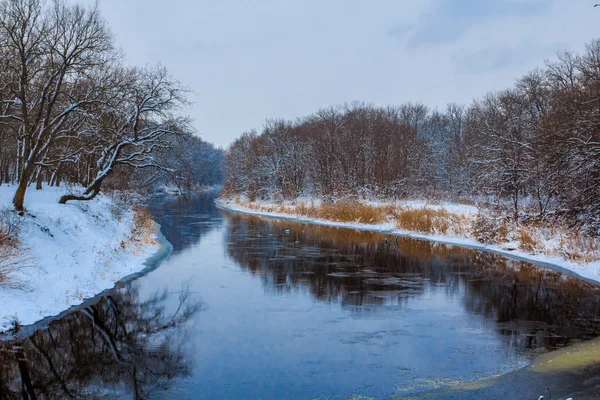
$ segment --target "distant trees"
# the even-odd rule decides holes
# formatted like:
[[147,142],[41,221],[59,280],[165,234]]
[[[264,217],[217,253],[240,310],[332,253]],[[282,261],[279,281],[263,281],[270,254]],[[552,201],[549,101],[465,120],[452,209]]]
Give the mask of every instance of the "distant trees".
[[[90,199],[99,193],[103,183],[115,170],[138,176],[146,175],[144,180],[150,182],[158,169],[172,178],[182,180],[186,174],[176,170],[167,155],[177,136],[193,137],[188,119],[183,113],[187,91],[162,67],[133,68],[123,66],[121,53],[114,48],[112,35],[96,7],[85,7],[56,0],[0,0],[0,183],[16,183],[13,205],[18,211],[23,209],[27,189],[33,183],[39,190],[44,182],[55,186],[65,181],[83,187],[80,193],[62,197],[61,202]],[[204,147],[204,155],[210,158],[218,157],[218,150]]]
[[523,203],[534,206],[540,216],[558,212],[595,225],[599,223],[600,206],[600,39],[588,43],[585,54],[564,53],[543,69],[536,70],[519,79],[512,88],[483,96],[467,107],[451,104],[443,111],[431,110],[421,104],[407,104],[396,107],[380,107],[359,103],[323,109],[314,114],[296,121],[268,121],[263,132],[246,134],[236,141],[227,152],[225,190],[231,193],[243,193],[251,197],[294,198],[301,194],[333,198],[368,196],[394,198],[434,196],[450,198],[458,196],[485,196],[511,208],[515,219],[520,218]]

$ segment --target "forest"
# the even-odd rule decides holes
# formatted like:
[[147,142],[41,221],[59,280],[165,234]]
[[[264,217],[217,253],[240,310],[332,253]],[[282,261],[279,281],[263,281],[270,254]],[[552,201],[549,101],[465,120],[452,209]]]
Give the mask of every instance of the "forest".
[[18,210],[23,210],[28,188],[34,185],[37,190],[44,185],[66,185],[71,189],[59,201],[92,199],[104,188],[150,191],[162,185],[174,185],[188,188],[219,183],[221,178],[220,166],[224,156],[223,152],[198,137],[186,112],[190,91],[160,65],[139,67],[128,65],[121,50],[115,46],[113,35],[96,6],[88,7],[57,1],[31,0],[5,0],[0,3],[0,184],[15,185],[13,205]]
[[559,217],[570,225],[585,229],[587,233],[598,234],[600,204],[600,39],[587,43],[584,53],[565,52],[519,79],[508,89],[485,94],[468,105],[450,104],[442,111],[417,102],[384,107],[357,102],[324,108],[311,115],[292,121],[268,119],[261,134],[253,130],[239,137],[226,152],[224,194],[246,196],[250,199],[288,200],[306,196],[323,200],[358,199],[442,199],[455,202],[476,201],[495,207],[513,219]]

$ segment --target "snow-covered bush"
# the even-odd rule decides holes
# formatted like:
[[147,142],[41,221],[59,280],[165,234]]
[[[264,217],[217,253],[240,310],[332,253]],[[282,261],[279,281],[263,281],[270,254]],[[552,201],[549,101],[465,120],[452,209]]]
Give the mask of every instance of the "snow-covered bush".
[[16,247],[8,245],[2,246],[0,244],[0,286],[20,287],[19,283],[13,279],[13,275],[18,271],[29,266],[28,261]]
[[20,269],[26,267],[27,261],[23,256],[18,248],[18,238],[22,223],[21,218],[16,212],[9,208],[0,209],[0,286],[10,285],[14,287],[15,283],[12,279],[12,275]]
[[110,196],[113,201],[111,203],[109,207],[109,211],[115,219],[117,221],[121,221],[124,216],[127,212],[131,210],[134,200],[131,192],[127,191],[113,190],[115,191],[110,192]]
[[9,208],[2,208],[0,211],[0,246],[15,246],[18,240],[18,236],[21,226],[21,217],[15,212]]

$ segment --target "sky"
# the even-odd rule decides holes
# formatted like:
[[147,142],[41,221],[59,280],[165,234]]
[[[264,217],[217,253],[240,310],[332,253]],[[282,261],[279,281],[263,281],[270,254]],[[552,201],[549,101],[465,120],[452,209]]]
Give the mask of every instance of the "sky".
[[[203,139],[225,148],[240,134],[253,128],[260,131],[266,118],[293,119],[311,114],[322,107],[356,101],[385,106],[419,101],[433,108],[444,109],[448,102],[466,104],[490,91],[508,88],[518,77],[556,57],[556,52],[569,51],[583,52],[587,42],[600,36],[600,8],[593,8],[594,0],[252,0],[100,0],[99,6],[128,62],[135,65],[162,64],[178,79],[192,90],[189,99],[193,103],[187,111],[193,119],[196,130]],[[80,0],[91,5],[94,0]]]

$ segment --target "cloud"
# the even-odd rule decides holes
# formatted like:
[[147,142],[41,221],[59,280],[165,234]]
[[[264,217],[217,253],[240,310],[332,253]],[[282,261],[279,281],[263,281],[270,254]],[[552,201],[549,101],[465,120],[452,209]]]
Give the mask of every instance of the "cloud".
[[[207,140],[225,147],[242,132],[252,128],[260,129],[266,117],[280,117],[291,119],[309,114],[324,106],[358,100],[382,105],[421,101],[429,106],[443,108],[447,102],[466,103],[488,91],[508,88],[519,77],[536,67],[542,67],[544,58],[552,59],[557,50],[582,51],[585,42],[600,35],[599,12],[591,6],[595,0],[379,0],[372,2],[361,0],[311,0],[295,1],[265,0],[250,2],[235,0],[170,0],[167,8],[162,0],[101,0],[100,7],[130,63],[137,65],[163,63],[182,83],[194,90],[189,99],[194,103],[188,111],[198,132]],[[66,0],[93,4],[95,0]]]
[[461,0],[436,0],[429,10],[422,14],[418,20],[411,25],[398,25],[391,28],[387,33],[392,36],[407,37],[409,47],[416,48],[422,46],[445,44],[457,40],[473,26],[491,20],[496,20],[500,18],[517,16],[526,17],[540,14],[550,9],[550,2],[543,0],[489,0],[483,1]]

